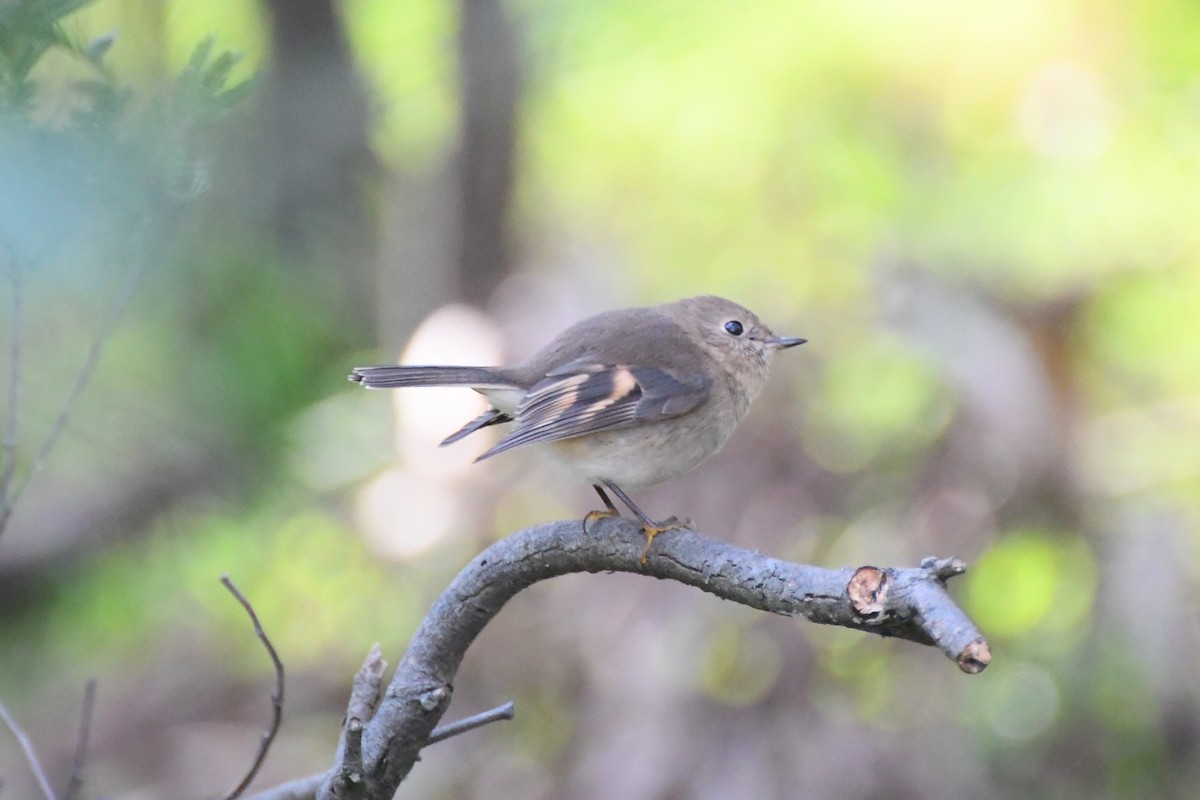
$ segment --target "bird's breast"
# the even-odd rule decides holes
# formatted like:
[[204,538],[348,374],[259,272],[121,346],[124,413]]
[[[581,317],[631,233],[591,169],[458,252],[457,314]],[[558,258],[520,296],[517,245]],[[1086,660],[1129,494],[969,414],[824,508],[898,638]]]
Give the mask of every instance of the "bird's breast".
[[721,448],[733,428],[721,420],[701,415],[687,417],[627,428],[603,431],[549,443],[538,448],[555,466],[583,481],[596,484],[607,479],[628,490],[659,484],[688,472]]

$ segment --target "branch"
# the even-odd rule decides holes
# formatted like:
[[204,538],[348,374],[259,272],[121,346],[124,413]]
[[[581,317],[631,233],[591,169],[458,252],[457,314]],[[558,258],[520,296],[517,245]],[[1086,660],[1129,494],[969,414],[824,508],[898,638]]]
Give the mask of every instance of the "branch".
[[[361,796],[363,790],[361,746],[363,725],[372,718],[383,688],[383,674],[387,666],[378,643],[375,643],[355,676],[339,742],[339,750],[342,756],[333,786],[336,796],[342,800]],[[252,796],[249,800],[312,800],[330,773],[323,772],[265,790]]]
[[[511,597],[535,582],[567,573],[622,571],[675,580],[753,608],[937,646],[969,674],[979,672],[991,661],[988,645],[974,625],[945,592],[945,580],[966,568],[957,560],[926,559],[919,568],[824,569],[777,560],[684,529],[656,538],[647,561],[642,562],[645,538],[638,523],[627,519],[601,518],[584,533],[579,520],[552,523],[524,530],[492,545],[464,568],[433,606],[413,638],[373,716],[363,730],[361,753],[364,783],[362,797],[390,800],[419,757],[451,700],[453,678],[470,643]],[[347,758],[344,742],[316,797],[327,800],[341,797],[335,785]]]
[[3,704],[0,704],[0,720],[8,727],[20,744],[30,768],[33,773],[45,800],[58,800],[50,784],[47,776],[37,757],[36,752],[28,736],[6,709]]
[[[342,763],[333,787],[334,796],[342,800],[364,797],[364,790],[361,746],[363,723],[358,717],[349,716],[343,729]],[[497,721],[514,719],[514,702],[510,701],[505,704],[473,716],[436,728],[430,736],[428,744],[434,744]],[[313,800],[326,778],[327,772],[311,776],[286,783],[254,795],[248,800]],[[355,680],[356,691],[360,685],[360,680],[371,664],[371,656]],[[383,664],[376,644],[371,653]],[[378,700],[378,690],[382,685],[377,685],[374,697]],[[350,703],[353,709],[355,702],[353,698]]]
[[73,759],[67,787],[63,795],[63,800],[75,800],[82,786],[83,780],[83,772],[95,703],[96,682],[93,678],[86,683],[76,749]]
[[270,788],[251,796],[246,800],[313,800],[326,778],[328,773],[323,772]]
[[225,796],[224,800],[236,800],[245,790],[253,780],[264,761],[281,724],[284,698],[284,667],[275,649],[266,634],[251,604],[234,584],[228,575],[222,575],[221,582],[243,607],[252,622],[255,633],[266,649],[274,665],[276,680],[276,688],[271,698],[273,711],[272,721],[267,729],[261,736],[259,749],[255,759],[247,773],[238,785]]
[[494,722],[504,720],[510,720],[514,718],[514,701],[508,701],[503,705],[458,721],[437,727],[430,735],[427,745],[431,745]]
[[383,658],[379,644],[375,643],[370,650],[362,666],[354,678],[350,700],[347,707],[346,722],[357,719],[364,724],[372,718],[379,701],[383,686],[383,674],[387,667],[387,662]]
[[66,429],[82,394],[90,382],[99,363],[105,347],[139,288],[148,256],[136,260],[126,276],[124,285],[108,310],[99,330],[90,344],[84,360],[47,435],[38,448],[28,470],[20,480],[14,480],[11,467],[17,441],[17,402],[19,394],[20,343],[20,285],[17,276],[21,265],[14,265],[13,334],[14,338],[11,357],[12,383],[9,390],[10,396],[9,419],[6,428],[4,448],[6,458],[2,478],[3,492],[0,496],[0,533],[2,533],[19,499],[32,478],[40,471]]
[[22,360],[22,343],[23,331],[21,266],[14,257],[10,257],[7,271],[11,282],[11,303],[9,373],[9,381],[7,389],[7,410],[0,456],[3,460],[3,465],[0,469],[0,533],[4,527],[10,505],[9,498],[15,471],[15,459],[19,433],[19,410]]

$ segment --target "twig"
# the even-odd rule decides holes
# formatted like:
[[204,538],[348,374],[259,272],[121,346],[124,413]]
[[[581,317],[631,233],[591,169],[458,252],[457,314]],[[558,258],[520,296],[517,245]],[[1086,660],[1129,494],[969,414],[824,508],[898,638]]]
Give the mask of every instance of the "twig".
[[234,584],[228,575],[222,575],[221,582],[243,607],[252,622],[255,633],[266,649],[274,665],[276,678],[276,687],[271,699],[273,711],[272,720],[267,730],[262,733],[259,749],[255,759],[249,770],[239,784],[226,795],[224,800],[234,800],[239,797],[253,780],[264,761],[281,724],[284,698],[284,666],[271,642],[263,629],[255,611],[250,603]]
[[[135,261],[126,278],[126,283],[110,308],[99,330],[90,345],[87,354],[48,433],[36,452],[27,473],[11,487],[11,492],[6,494],[0,509],[0,533],[4,529],[15,506],[33,476],[40,471],[67,427],[82,393],[89,383],[98,365],[105,346],[139,287],[147,258],[143,257]],[[6,469],[11,462],[6,459]]]
[[246,798],[246,800],[313,800],[328,774],[323,772],[270,788]]
[[17,739],[42,793],[47,800],[58,800],[38,759],[32,743],[26,734],[2,703],[0,703],[0,718]]
[[83,781],[83,770],[86,758],[86,753],[95,703],[96,683],[95,679],[89,679],[85,687],[84,697],[76,749],[73,759],[67,787],[63,795],[63,800],[73,800],[81,789]]
[[379,644],[375,642],[354,678],[339,744],[341,766],[333,781],[339,800],[356,800],[363,797],[367,791],[362,755],[362,741],[364,726],[372,718],[379,703],[384,681],[383,676],[387,666]]
[[21,265],[11,258],[8,270],[12,286],[10,332],[10,352],[8,402],[2,448],[3,467],[0,473],[0,534],[4,529],[11,508],[10,495],[15,468],[15,459],[19,430],[19,412],[23,330]]
[[[362,796],[365,789],[362,753],[362,722],[356,717],[349,717],[343,733],[342,764],[338,777],[338,799],[343,800]],[[439,727],[433,731],[427,744],[433,744],[493,722],[512,719],[514,715],[514,703],[510,701],[503,705],[473,716]],[[284,784],[251,796],[248,800],[312,800],[327,774],[321,773]],[[359,680],[366,675],[379,676],[375,667],[383,662],[376,644],[355,679],[356,690],[370,681]],[[351,700],[352,707],[357,701]]]
[[339,800],[357,800],[365,796],[366,788],[362,753],[363,721],[354,716],[346,721],[341,760],[337,782],[340,788]]
[[347,707],[346,721],[357,719],[364,724],[372,718],[379,701],[383,686],[383,674],[387,666],[387,661],[383,659],[379,644],[375,643],[370,650],[363,664],[353,680],[350,700]]
[[427,745],[431,745],[490,723],[502,720],[510,720],[514,718],[514,702],[510,701],[502,705],[470,717],[451,723],[437,727],[430,735]]
[[[339,742],[341,769],[331,779],[336,787],[338,800],[350,800],[364,795],[362,759],[362,728],[373,716],[383,688],[383,675],[388,663],[383,657],[379,644],[375,642],[353,680],[350,698]],[[312,800],[331,773],[323,772],[267,789],[252,796],[247,800]]]

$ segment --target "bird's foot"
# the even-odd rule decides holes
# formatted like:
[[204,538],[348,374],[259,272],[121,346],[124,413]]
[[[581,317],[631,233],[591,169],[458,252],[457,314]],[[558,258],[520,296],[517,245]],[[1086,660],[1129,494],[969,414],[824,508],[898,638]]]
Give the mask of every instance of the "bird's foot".
[[586,536],[589,531],[589,525],[603,518],[620,517],[618,512],[611,510],[591,510],[582,518],[582,526],[583,532]]
[[646,544],[641,557],[640,563],[645,564],[654,538],[660,534],[668,531],[685,529],[694,530],[696,525],[689,519],[681,520],[673,516],[660,522],[647,523],[643,524],[643,531],[646,536]]

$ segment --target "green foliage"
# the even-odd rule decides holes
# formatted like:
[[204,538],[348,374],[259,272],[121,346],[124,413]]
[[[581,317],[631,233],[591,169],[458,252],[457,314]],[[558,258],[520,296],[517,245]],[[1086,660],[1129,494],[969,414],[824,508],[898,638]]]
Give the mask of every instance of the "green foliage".
[[180,105],[193,110],[196,117],[206,122],[211,122],[221,118],[246,97],[254,85],[254,81],[246,81],[230,87],[231,72],[241,59],[239,55],[228,51],[214,52],[215,38],[209,35],[199,43],[176,81],[175,91]]
[[[20,0],[0,6],[0,108],[7,104],[18,108],[27,107],[36,89],[29,75],[37,63],[53,48],[62,48],[79,52],[68,39],[62,27],[63,18],[85,6],[94,0]],[[99,60],[87,58],[94,64]]]
[[181,199],[187,200],[205,185],[206,157],[202,134],[216,121],[228,114],[252,89],[249,81],[230,87],[229,76],[238,56],[227,52],[215,52],[212,39],[201,41],[182,73],[155,96],[134,100],[136,94],[107,65],[106,57],[116,44],[112,33],[81,43],[65,34],[65,19],[91,0],[29,1],[6,5],[0,13],[0,183],[6,188],[0,203],[0,242],[39,267],[71,248],[106,251],[129,234],[147,214],[159,216]]
[[[107,65],[115,40],[111,33],[85,41],[68,35],[70,20],[87,2],[12,2],[0,8],[0,265],[11,279],[12,307],[28,306],[25,317],[12,330],[11,350],[40,365],[38,371],[65,385],[85,385],[107,338],[147,272],[162,268],[182,228],[187,207],[207,185],[211,127],[245,97],[249,84],[229,85],[230,70],[238,59],[229,53],[215,53],[212,41],[201,42],[183,73],[156,91],[136,90]],[[49,400],[23,386],[12,418],[26,421],[65,406],[59,392]],[[6,432],[21,444],[4,454],[18,463],[42,447],[28,426]],[[69,347],[40,348],[58,338],[92,344],[80,353]],[[53,303],[76,306],[74,315],[57,319]],[[36,304],[21,295],[39,297],[44,290],[52,293],[52,304]],[[12,378],[19,384],[30,373],[17,373]],[[14,355],[10,366],[18,370],[20,360]]]

